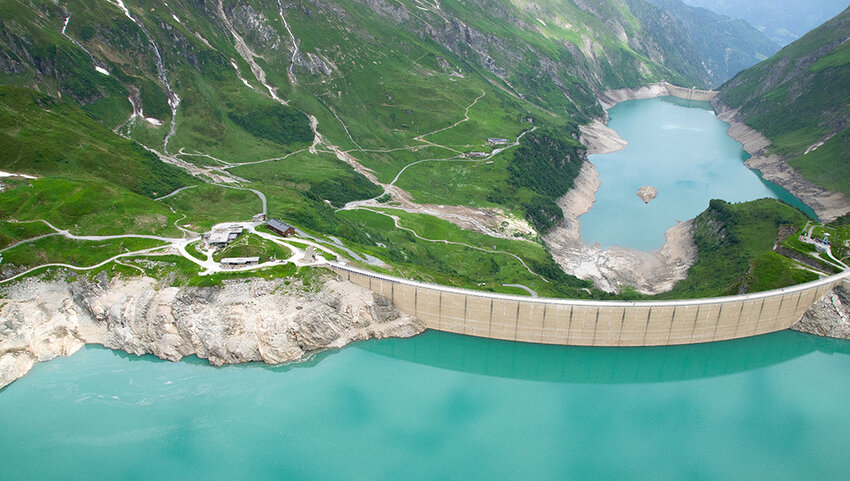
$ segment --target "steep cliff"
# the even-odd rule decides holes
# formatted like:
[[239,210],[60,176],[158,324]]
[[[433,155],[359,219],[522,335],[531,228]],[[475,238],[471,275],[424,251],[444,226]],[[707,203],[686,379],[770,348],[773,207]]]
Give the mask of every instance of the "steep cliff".
[[387,299],[352,284],[327,277],[320,290],[310,289],[298,280],[267,280],[255,279],[227,282],[220,288],[167,287],[150,278],[66,282],[29,279],[5,288],[0,303],[0,388],[22,376],[37,362],[71,354],[88,342],[138,355],[149,354],[173,361],[192,355],[207,359],[213,365],[259,361],[274,364],[298,360],[320,350],[341,347],[353,341],[389,337],[410,337],[423,331],[424,327],[414,318],[400,314]]
[[821,336],[838,338],[850,340],[850,292],[840,285],[815,302],[812,306],[804,315],[791,329]]

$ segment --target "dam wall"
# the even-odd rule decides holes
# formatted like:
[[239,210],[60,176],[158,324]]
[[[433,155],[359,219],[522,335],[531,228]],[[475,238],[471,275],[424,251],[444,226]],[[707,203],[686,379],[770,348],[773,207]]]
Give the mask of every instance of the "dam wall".
[[847,274],[843,273],[808,283],[781,289],[744,295],[713,298],[666,301],[602,301],[523,297],[448,287],[403,279],[336,264],[329,267],[343,278],[386,297],[402,312],[416,317],[430,329],[460,334],[496,339],[549,344],[595,346],[653,346],[698,343],[735,339],[787,329],[801,318],[803,314],[816,300],[840,284],[850,285]]
[[710,101],[719,94],[719,91],[709,90],[692,89],[678,86],[666,82],[662,83],[671,96],[697,101]]
[[685,99],[697,101],[710,101],[718,95],[719,91],[697,89],[677,86],[666,82],[661,82],[652,84],[646,86],[605,91],[599,95],[599,99],[605,109],[609,109],[620,102],[629,100],[646,99],[667,96],[672,96]]

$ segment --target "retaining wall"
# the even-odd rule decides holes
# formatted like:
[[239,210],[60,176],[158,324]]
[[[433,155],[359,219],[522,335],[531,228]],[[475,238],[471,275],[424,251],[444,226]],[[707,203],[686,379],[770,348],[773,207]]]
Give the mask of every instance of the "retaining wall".
[[412,281],[340,265],[332,265],[331,269],[343,278],[386,297],[403,313],[417,317],[430,329],[488,338],[550,344],[600,346],[644,346],[685,344],[717,341],[751,336],[787,329],[801,318],[804,312],[819,298],[837,285],[850,282],[846,273],[787,288],[745,295],[702,299],[667,301],[599,301],[522,297],[454,288]]

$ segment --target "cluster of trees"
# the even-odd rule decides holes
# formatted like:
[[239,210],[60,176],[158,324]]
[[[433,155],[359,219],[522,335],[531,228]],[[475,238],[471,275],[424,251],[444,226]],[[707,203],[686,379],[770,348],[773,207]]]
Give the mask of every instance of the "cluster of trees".
[[228,113],[231,120],[250,134],[283,145],[300,142],[310,142],[313,137],[307,116],[301,112],[293,108],[281,105],[268,105],[246,109],[235,109]]
[[545,128],[526,135],[515,152],[508,168],[508,186],[504,188],[495,188],[488,198],[492,202],[507,204],[518,201],[526,216],[538,231],[545,232],[564,216],[561,208],[556,204],[557,199],[571,189],[584,161],[583,145],[565,133]]

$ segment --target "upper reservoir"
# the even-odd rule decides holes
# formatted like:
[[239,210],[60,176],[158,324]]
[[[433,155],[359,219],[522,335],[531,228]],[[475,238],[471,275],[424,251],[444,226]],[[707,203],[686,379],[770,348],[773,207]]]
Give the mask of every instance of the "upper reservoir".
[[[624,101],[611,109],[609,126],[629,142],[625,149],[615,153],[591,155],[590,159],[599,173],[601,183],[594,205],[588,213],[580,217],[582,240],[587,244],[598,243],[604,247],[618,246],[650,251],[660,249],[665,241],[664,232],[678,222],[691,219],[707,208],[710,200],[716,198],[731,202],[742,202],[766,197],[779,198],[803,210],[812,217],[813,212],[783,188],[765,181],[755,172],[747,168],[743,162],[748,156],[740,144],[726,134],[727,124],[717,119],[709,104],[671,97]],[[657,188],[658,196],[647,204],[636,195],[639,188],[647,185]]]
[[362,342],[300,364],[276,367],[255,364],[215,368],[195,358],[173,363],[88,346],[74,356],[36,365],[31,373],[0,391],[0,452],[4,453],[0,480],[270,479],[373,479],[378,480],[497,479],[846,479],[850,388],[850,343],[787,331],[757,337],[710,344],[648,348],[582,348],[506,342],[432,332],[413,338]]

